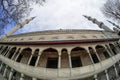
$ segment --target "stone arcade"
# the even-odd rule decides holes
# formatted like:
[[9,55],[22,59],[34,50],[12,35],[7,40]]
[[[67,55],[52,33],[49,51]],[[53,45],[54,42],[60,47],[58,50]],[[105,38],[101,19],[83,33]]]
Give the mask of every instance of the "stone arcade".
[[[65,30],[61,30],[63,29],[57,30],[53,30],[36,32],[26,33],[25,34],[11,35],[13,33],[21,27],[19,24],[16,29],[15,27],[9,34],[8,34],[2,37],[0,41],[0,71],[3,76],[9,80],[106,80],[115,79],[119,77],[120,73],[120,47],[119,36],[116,32],[112,31],[107,28],[103,28],[106,26],[103,23],[99,26],[106,30],[102,31],[96,30],[69,30],[71,29]],[[26,21],[25,24],[29,22],[29,20]],[[97,21],[93,21],[96,22],[97,25]]]

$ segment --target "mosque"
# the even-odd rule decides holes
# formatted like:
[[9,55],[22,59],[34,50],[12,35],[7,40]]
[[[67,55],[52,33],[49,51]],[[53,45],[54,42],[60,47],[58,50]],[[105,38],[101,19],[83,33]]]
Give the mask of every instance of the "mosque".
[[22,34],[12,35],[14,32],[21,28],[26,24],[34,18],[29,19],[24,22],[19,24],[11,30],[5,35],[0,39],[0,74],[5,78],[8,80],[116,80],[120,75],[120,44],[119,40],[120,38],[118,29],[117,32],[110,29],[103,23],[97,20],[87,16],[83,16],[94,23],[104,30],[88,30],[68,29],[53,30],[34,32],[26,33]]

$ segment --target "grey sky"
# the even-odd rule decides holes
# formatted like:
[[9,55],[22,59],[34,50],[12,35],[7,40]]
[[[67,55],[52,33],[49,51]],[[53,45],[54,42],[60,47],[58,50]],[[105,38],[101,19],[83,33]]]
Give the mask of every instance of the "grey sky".
[[83,15],[87,15],[92,17],[95,18],[96,18],[101,21],[105,22],[105,24],[109,26],[111,28],[113,27],[108,23],[106,22],[107,18],[102,14],[101,9],[101,8],[106,1],[107,0],[47,0],[43,7],[40,6],[40,7],[37,5],[33,5],[32,8],[34,8],[29,17],[36,16],[36,17],[32,22],[25,26],[24,27],[22,30],[25,32],[38,31],[47,30],[64,29],[99,29],[98,26],[89,21],[83,17]]

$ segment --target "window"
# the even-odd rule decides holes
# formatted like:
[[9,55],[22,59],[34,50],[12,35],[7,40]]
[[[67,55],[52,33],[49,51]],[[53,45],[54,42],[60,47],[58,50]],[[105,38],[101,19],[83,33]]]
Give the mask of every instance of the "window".
[[35,66],[36,60],[37,60],[37,56],[33,56],[30,62],[31,67],[32,66]]
[[94,62],[94,63],[98,63],[99,61],[96,55],[97,54],[91,54],[92,58]]
[[78,67],[82,66],[82,62],[81,61],[80,56],[76,57],[71,57],[72,65],[73,69],[74,67]]
[[104,51],[103,53],[105,57],[105,58],[109,58],[110,57],[107,51]]
[[58,58],[48,58],[47,61],[47,66],[45,67],[50,68],[57,68],[58,64]]
[[23,56],[23,55],[20,54],[16,61],[19,62],[20,62]]

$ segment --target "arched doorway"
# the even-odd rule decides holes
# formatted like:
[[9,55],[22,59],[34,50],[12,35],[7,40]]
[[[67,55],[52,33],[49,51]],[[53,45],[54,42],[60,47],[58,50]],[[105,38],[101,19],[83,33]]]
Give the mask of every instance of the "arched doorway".
[[67,49],[62,49],[61,54],[61,68],[69,68],[70,67],[69,64],[68,52]]
[[94,50],[90,47],[89,46],[89,51],[93,60],[94,63],[98,63],[99,61],[99,60]]
[[80,67],[84,66],[89,65],[92,63],[88,53],[87,52],[84,48],[78,47],[76,47],[72,49],[71,52],[71,61],[73,69],[75,67]]
[[117,51],[114,45],[113,44],[109,44],[109,45],[111,49],[115,56],[117,53]]
[[6,51],[7,53],[8,48],[9,50],[8,45],[7,47],[3,47],[4,50],[0,53],[3,55]]
[[31,55],[32,51],[30,48],[25,48],[25,50],[24,48],[18,57],[16,61],[19,62],[26,64],[27,64],[29,59],[32,54]]
[[107,51],[103,46],[99,45],[98,45],[95,47],[98,54],[101,60],[104,60],[110,57],[109,53]]
[[49,49],[46,49],[42,52],[41,57],[39,61],[38,66],[46,68],[54,68],[52,69],[58,68],[58,51],[57,50],[52,48],[47,48]]
[[9,52],[7,57],[10,59],[11,59],[16,50],[16,47],[13,47]]
[[35,66],[36,61],[39,53],[39,49],[36,49],[33,55],[29,65],[34,66]]

